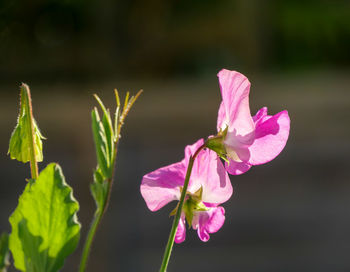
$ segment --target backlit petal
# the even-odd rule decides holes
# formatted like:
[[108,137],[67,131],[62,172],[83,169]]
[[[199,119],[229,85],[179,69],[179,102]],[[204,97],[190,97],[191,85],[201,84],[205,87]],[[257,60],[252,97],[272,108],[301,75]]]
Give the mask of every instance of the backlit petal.
[[232,175],[239,175],[244,173],[248,171],[251,167],[251,165],[245,162],[238,162],[231,160],[230,159],[228,164],[226,161],[225,166],[226,170]]
[[226,126],[228,126],[228,122],[229,123],[226,117],[225,105],[224,105],[223,101],[222,101],[219,108],[218,112],[217,127],[217,131],[219,132],[221,130],[225,130]]
[[202,201],[210,203],[220,204],[227,201],[232,195],[233,189],[228,175],[226,171],[224,166],[219,158],[214,151],[209,150],[205,150],[208,161],[207,165],[198,165],[201,167],[203,175],[198,177],[197,177],[200,182],[203,189]]
[[197,232],[200,239],[204,242],[208,241],[210,237],[209,233],[214,233],[218,231],[222,226],[224,224],[225,218],[225,211],[223,207],[214,207],[207,211],[196,212],[193,218],[192,225],[194,229],[197,229]]
[[[218,73],[219,82],[222,96],[222,101],[224,109],[220,108],[219,110],[218,125],[221,124],[220,128],[225,129],[226,125],[229,127],[229,132],[233,132],[237,135],[244,136],[250,133],[254,130],[254,124],[250,113],[249,102],[250,81],[243,75],[235,71],[231,71],[224,69]],[[224,113],[225,111],[225,118],[223,117]]]
[[183,212],[180,219],[175,237],[175,242],[177,243],[181,243],[185,240],[186,236],[186,229],[185,216]]
[[191,155],[192,156],[193,156],[197,149],[201,147],[204,143],[204,139],[200,138],[202,139],[196,140],[198,141],[191,145],[187,145],[185,148],[185,158],[186,166],[188,163]]
[[180,199],[180,186],[183,186],[184,182],[186,167],[183,161],[167,166],[163,167],[145,175],[142,180],[140,189],[143,197],[148,207],[152,211],[156,211],[171,201]]
[[290,127],[290,119],[287,111],[283,111],[273,116],[267,115],[267,110],[262,113],[261,110],[258,113],[261,116],[255,117],[256,121],[255,137],[254,141],[252,145],[248,147],[250,154],[249,164],[254,165],[262,164],[270,161],[276,157],[284,148],[288,139]]

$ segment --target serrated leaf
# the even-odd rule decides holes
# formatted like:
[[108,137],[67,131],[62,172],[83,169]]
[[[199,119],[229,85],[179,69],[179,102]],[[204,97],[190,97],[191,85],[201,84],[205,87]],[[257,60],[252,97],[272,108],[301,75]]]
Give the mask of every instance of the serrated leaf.
[[40,174],[34,183],[28,183],[19,199],[18,206],[9,219],[12,227],[12,231],[9,242],[9,247],[13,255],[15,267],[21,271],[38,272],[54,272],[59,270],[63,266],[65,258],[74,251],[78,243],[80,235],[80,224],[77,220],[76,214],[79,209],[79,205],[73,196],[71,187],[67,185],[59,165],[52,163],[47,166]]
[[11,159],[16,159],[24,163],[30,161],[31,150],[30,149],[32,139],[31,122],[32,122],[34,134],[34,146],[36,161],[40,162],[43,160],[42,145],[41,139],[45,139],[42,135],[35,120],[31,120],[30,115],[30,108],[29,103],[30,103],[26,88],[30,88],[26,85],[24,83],[21,87],[20,112],[18,117],[17,124],[11,136],[10,141],[8,153],[10,154]]
[[9,252],[8,245],[9,235],[6,233],[2,233],[0,237],[0,272],[6,272],[9,265]]

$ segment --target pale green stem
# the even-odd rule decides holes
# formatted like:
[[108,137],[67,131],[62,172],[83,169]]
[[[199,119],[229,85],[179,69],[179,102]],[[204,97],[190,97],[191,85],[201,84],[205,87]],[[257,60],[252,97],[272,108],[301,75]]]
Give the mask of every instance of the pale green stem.
[[36,158],[35,149],[35,140],[34,121],[32,111],[32,107],[30,91],[29,86],[23,83],[21,86],[21,95],[22,103],[25,103],[26,115],[28,119],[29,128],[28,126],[29,131],[27,132],[30,136],[31,137],[29,149],[30,149],[30,161],[31,175],[32,179],[37,179],[38,175],[38,166]]
[[206,145],[206,143],[205,142],[202,146],[197,149],[197,150],[192,157],[191,155],[188,165],[185,179],[183,188],[181,194],[179,204],[177,208],[173,223],[169,237],[164,254],[160,270],[160,272],[165,272],[167,268],[170,257],[172,250],[178,226],[182,211],[186,195],[190,177],[191,175],[193,164],[195,159],[199,153]]

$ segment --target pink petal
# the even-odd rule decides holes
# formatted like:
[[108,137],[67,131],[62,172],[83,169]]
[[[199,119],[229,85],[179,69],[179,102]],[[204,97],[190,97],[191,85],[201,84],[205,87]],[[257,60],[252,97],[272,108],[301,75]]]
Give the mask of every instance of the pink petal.
[[288,139],[290,127],[290,120],[287,110],[283,111],[273,116],[267,115],[267,109],[263,107],[257,114],[254,118],[256,124],[255,133],[255,139],[252,145],[248,147],[250,153],[249,164],[253,165],[257,165],[265,163],[270,161],[276,157],[284,148]]
[[226,201],[232,196],[233,190],[229,177],[221,161],[215,152],[211,150],[207,149],[201,152],[198,156],[193,167],[193,170],[191,178],[191,186],[190,191],[195,193],[201,186],[203,190],[202,195],[202,201],[210,203],[214,203],[218,205]]
[[185,148],[185,156],[186,166],[188,163],[191,155],[192,157],[199,147],[200,148],[204,143],[204,139],[200,138],[202,139],[196,140],[198,141],[191,145],[187,145]]
[[260,109],[253,118],[253,120],[255,124],[255,127],[259,122],[260,121],[261,121],[263,117],[267,116],[267,111],[268,113],[267,107],[264,107]]
[[251,167],[252,166],[245,162],[238,162],[231,160],[230,159],[228,164],[226,161],[225,166],[226,170],[232,175],[239,175],[244,173],[248,171]]
[[218,112],[217,127],[217,131],[224,130],[228,124],[228,121],[226,121],[226,114],[224,102],[222,101],[219,108]]
[[184,182],[186,167],[183,161],[163,167],[145,175],[142,180],[140,190],[143,197],[148,207],[152,211],[156,211],[171,201],[180,199],[180,191],[179,187],[183,186]]
[[222,226],[224,224],[225,218],[225,211],[223,207],[214,207],[216,208],[212,208],[208,211],[195,212],[192,223],[193,229],[197,229],[197,232],[200,239],[204,242],[208,241],[210,237],[208,233],[214,233],[218,231]]
[[185,240],[186,236],[186,229],[185,216],[183,212],[180,218],[176,234],[175,235],[175,242],[177,243],[181,243]]
[[[228,175],[221,161],[215,152],[211,150],[207,149],[202,149],[199,153],[194,162],[192,170],[189,184],[188,189],[189,192],[194,193],[202,187],[203,190],[202,199],[204,202],[220,204],[228,200],[231,196],[233,191],[231,183]],[[203,145],[204,141],[203,139],[199,139],[195,144],[186,147],[185,152],[185,160],[187,164],[187,159],[195,153],[198,148]]]
[[222,105],[220,106],[218,118],[218,127],[224,129],[228,125],[230,133],[234,131],[235,135],[244,136],[252,132],[254,128],[254,124],[250,114],[249,101],[250,82],[245,76],[235,71],[231,71],[224,69],[218,73],[219,82],[222,96]]

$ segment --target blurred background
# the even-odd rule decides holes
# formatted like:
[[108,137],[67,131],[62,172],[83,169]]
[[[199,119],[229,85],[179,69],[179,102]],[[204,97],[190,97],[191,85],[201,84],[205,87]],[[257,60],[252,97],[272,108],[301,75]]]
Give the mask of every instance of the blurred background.
[[90,125],[90,111],[96,104],[91,94],[98,93],[110,109],[114,109],[113,89],[117,87],[120,92],[145,90],[126,121],[118,155],[116,178],[111,204],[98,233],[87,271],[158,271],[172,221],[168,216],[176,204],[172,203],[155,214],[148,210],[139,192],[140,183],[143,175],[160,167],[181,160],[184,146],[215,133],[217,112],[221,99],[216,74],[222,68],[241,71],[252,83],[250,101],[252,114],[265,105],[272,115],[286,108],[292,120],[290,137],[285,149],[275,160],[266,165],[254,167],[244,175],[230,177],[236,193],[224,206],[226,210],[226,223],[206,244],[200,241],[195,231],[188,231],[186,241],[174,248],[168,271],[234,271],[238,272],[289,271],[350,271],[350,182],[350,126],[350,2],[346,0],[269,1],[247,0],[200,1],[168,0],[133,1],[87,0],[0,0],[0,153],[1,175],[0,204],[0,231],[10,231],[8,219],[13,210],[30,174],[29,167],[7,157],[8,141],[17,119],[19,86],[22,81],[30,85],[33,98],[34,115],[44,136],[44,163],[39,164],[41,169],[49,162],[59,162],[81,206],[79,218],[83,226],[79,249],[67,259],[64,271],[77,271],[82,245],[95,208],[89,189],[96,161]]

